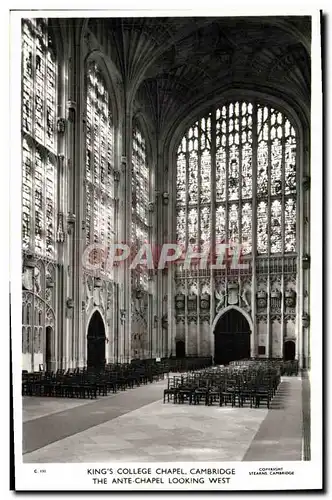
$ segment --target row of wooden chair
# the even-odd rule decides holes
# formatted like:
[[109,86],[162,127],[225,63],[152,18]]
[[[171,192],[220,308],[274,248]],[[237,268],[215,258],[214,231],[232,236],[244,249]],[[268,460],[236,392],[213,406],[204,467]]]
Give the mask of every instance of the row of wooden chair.
[[297,376],[299,372],[299,365],[298,360],[294,360],[286,361],[280,358],[270,358],[266,359],[258,358],[252,358],[249,360],[239,360],[230,362],[228,366],[248,366],[249,364],[256,365],[261,365],[278,368],[280,369],[280,374],[283,376]]
[[186,369],[191,372],[196,369],[201,369],[211,364],[211,358],[189,358],[185,360],[168,359],[157,361],[155,359],[149,360],[134,360],[130,363],[122,364],[107,364],[98,369],[93,369],[89,367],[70,369],[67,370],[59,369],[55,372],[38,372],[30,373],[24,372],[22,375],[22,396],[86,398],[95,398],[98,396],[105,396],[110,393],[114,393],[150,383],[163,379],[166,373],[173,371],[178,371]]
[[251,363],[224,367],[217,367],[201,370],[193,374],[188,374],[180,376],[173,376],[168,378],[168,387],[164,391],[164,402],[171,402],[180,404],[187,403],[195,405],[203,403],[208,406],[216,403],[221,406],[228,405],[242,407],[246,405],[257,408],[264,404],[269,408],[271,400],[275,394],[280,382],[280,369],[272,365],[260,364],[256,365]]

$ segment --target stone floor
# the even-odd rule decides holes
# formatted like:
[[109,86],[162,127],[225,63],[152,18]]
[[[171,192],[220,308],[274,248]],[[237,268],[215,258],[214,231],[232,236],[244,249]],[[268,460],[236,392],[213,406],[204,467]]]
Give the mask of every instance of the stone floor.
[[186,405],[163,404],[161,398],[166,382],[162,381],[92,401],[33,398],[23,398],[23,459],[25,463],[116,462],[235,461],[301,460],[302,440],[302,382],[300,378],[290,377],[282,380],[270,410],[244,408],[192,406]]

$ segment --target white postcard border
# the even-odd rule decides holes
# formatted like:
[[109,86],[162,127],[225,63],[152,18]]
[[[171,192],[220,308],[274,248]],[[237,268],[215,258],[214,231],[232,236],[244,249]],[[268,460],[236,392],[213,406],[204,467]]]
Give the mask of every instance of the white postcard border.
[[[323,337],[322,304],[322,205],[317,202],[322,200],[322,124],[320,11],[310,9],[298,9],[291,11],[266,8],[257,10],[254,6],[249,10],[244,8],[222,9],[171,11],[166,10],[150,11],[90,11],[52,11],[38,12],[38,16],[51,17],[95,17],[141,15],[148,16],[177,15],[231,15],[312,15],[312,105],[311,128],[312,133],[311,146],[311,256],[311,325],[315,325],[315,335],[311,335],[311,370],[310,374],[311,390],[311,462],[271,462],[197,463],[171,464],[172,467],[186,468],[235,468],[234,481],[223,485],[210,483],[202,485],[168,485],[162,490],[171,489],[177,491],[184,489],[203,490],[215,489],[220,490],[265,490],[320,489],[322,484],[322,341]],[[15,438],[15,473],[17,490],[40,490],[44,491],[57,490],[131,490],[128,485],[92,485],[90,476],[86,471],[90,468],[117,468],[125,466],[132,469],[144,466],[140,464],[37,464],[22,464],[22,408],[21,385],[21,261],[21,188],[20,87],[21,83],[20,52],[20,21],[21,17],[34,17],[36,13],[29,11],[12,12],[11,21],[11,66],[10,70],[11,84],[10,112],[11,120],[10,197],[10,263],[13,365],[14,422]],[[281,467],[285,470],[294,471],[294,475],[268,475],[268,479],[261,475],[249,475],[250,471],[257,470],[261,467]],[[134,490],[157,490],[156,485],[134,484]],[[166,463],[154,464],[150,467],[166,467]],[[46,473],[34,472],[38,469],[47,471]]]

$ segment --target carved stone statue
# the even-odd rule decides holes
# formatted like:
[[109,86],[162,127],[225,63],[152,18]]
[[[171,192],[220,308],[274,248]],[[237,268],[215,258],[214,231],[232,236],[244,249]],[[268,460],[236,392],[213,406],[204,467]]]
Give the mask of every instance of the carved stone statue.
[[93,300],[93,292],[92,288],[91,283],[88,282],[90,281],[87,281],[86,286],[86,298],[85,305],[85,309],[87,312],[89,308],[91,303]]
[[226,295],[224,291],[217,291],[216,289],[215,294],[216,298],[218,302],[217,301],[216,312],[217,312],[222,308],[224,307],[225,303],[225,297]]
[[251,310],[251,305],[249,301],[250,292],[251,291],[243,287],[242,295],[241,293],[241,298],[243,302],[245,308],[249,311]]

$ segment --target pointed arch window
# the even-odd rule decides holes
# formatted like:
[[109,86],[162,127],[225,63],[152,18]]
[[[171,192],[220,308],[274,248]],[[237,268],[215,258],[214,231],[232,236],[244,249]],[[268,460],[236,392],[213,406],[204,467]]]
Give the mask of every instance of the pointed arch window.
[[57,101],[57,62],[53,40],[49,27],[48,19],[22,19],[22,26],[22,181],[22,242],[23,250],[28,250],[41,256],[52,259],[56,259],[55,230],[55,222],[57,202],[56,133],[55,129]]
[[[147,151],[146,140],[138,123],[134,123],[133,129],[132,150],[132,236],[133,254],[136,255],[138,250],[145,243],[149,243],[149,209],[150,187],[150,173],[147,156]],[[136,269],[136,285],[140,284],[145,290],[147,287],[147,274],[144,269]]]
[[86,157],[85,178],[86,192],[85,203],[86,241],[87,245],[95,243],[102,244],[108,247],[114,242],[114,132],[110,98],[105,79],[99,66],[96,62],[91,62],[88,67],[87,72],[86,113]]
[[[177,217],[176,221],[177,241],[186,247],[192,244],[201,250],[215,239],[217,243],[227,241],[243,243],[242,254],[249,255],[255,252],[262,255],[273,254],[287,254],[296,252],[296,153],[297,143],[295,130],[288,117],[276,109],[247,101],[237,101],[215,108],[193,124],[186,132],[181,141],[177,152],[176,205]],[[256,226],[256,238],[252,239],[252,230]],[[216,228],[212,239],[211,231],[212,227]],[[256,248],[251,247],[256,240]],[[257,177],[253,184],[253,175]]]

